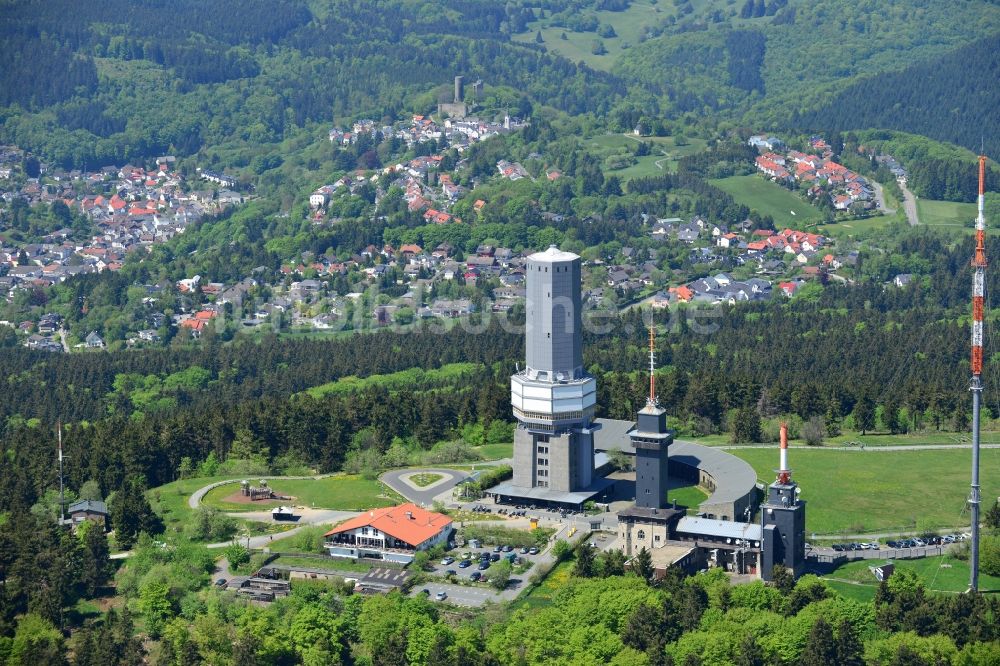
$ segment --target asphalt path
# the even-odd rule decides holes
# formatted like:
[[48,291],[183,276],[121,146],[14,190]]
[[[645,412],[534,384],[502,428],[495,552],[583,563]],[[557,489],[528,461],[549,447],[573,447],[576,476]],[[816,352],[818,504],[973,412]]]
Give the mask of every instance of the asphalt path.
[[911,226],[916,226],[920,224],[917,208],[915,195],[904,185],[899,185],[904,195],[904,200],[903,205],[908,221]]
[[[440,495],[446,495],[447,500],[450,500],[450,490],[470,476],[467,472],[449,469],[427,468],[425,469],[411,469],[395,470],[384,473],[380,476],[380,480],[409,501],[422,506],[431,506]],[[422,473],[432,473],[442,475],[442,479],[422,488],[409,480],[412,476]]]

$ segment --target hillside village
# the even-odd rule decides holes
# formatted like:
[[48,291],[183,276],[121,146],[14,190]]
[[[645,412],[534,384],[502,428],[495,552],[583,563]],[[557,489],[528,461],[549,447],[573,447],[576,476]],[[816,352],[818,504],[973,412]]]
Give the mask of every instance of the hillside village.
[[[801,185],[807,187],[807,196],[812,200],[828,199],[835,210],[859,213],[876,209],[875,191],[868,179],[833,160],[831,148],[822,137],[810,138],[810,146],[815,153],[805,153],[795,150],[788,150],[781,139],[766,135],[754,135],[748,141],[749,145],[756,148],[761,153],[755,160],[756,169],[774,182],[788,186]],[[886,164],[895,177],[905,183],[906,171],[892,157],[879,155],[879,161]]]
[[[233,332],[268,327],[280,330],[352,330],[402,325],[433,318],[451,320],[479,312],[507,312],[524,298],[524,263],[533,248],[515,249],[483,243],[466,254],[444,242],[430,248],[411,243],[369,245],[338,256],[303,254],[274,271],[263,266],[234,283],[214,282],[193,274],[174,283],[143,284],[142,306],[125,338],[104,340],[105,330],[71,330],[72,344],[88,350],[114,343],[135,346],[164,344],[179,333],[196,338],[208,330]],[[583,266],[586,306],[613,309],[641,302],[658,309],[686,303],[707,305],[792,297],[809,280],[850,282],[836,271],[851,271],[858,261],[858,250],[840,251],[833,239],[810,231],[760,229],[750,218],[730,227],[698,215],[686,220],[642,214],[646,236],[610,254],[589,257]],[[38,243],[5,246],[0,252],[5,274],[0,279],[0,292],[11,305],[21,291],[50,287],[80,273],[120,270],[127,253],[167,241],[204,217],[247,200],[232,177],[209,170],[196,170],[194,179],[183,179],[168,156],[147,167],[131,165],[89,173],[46,170],[37,178],[11,177],[23,155],[7,147],[2,196],[6,206],[19,199],[30,205],[62,203],[88,219],[96,232],[83,240],[69,228],[51,232]],[[455,202],[473,196],[472,214],[479,215],[487,202],[456,182],[464,163],[445,158],[448,148],[461,153],[473,143],[523,127],[522,121],[506,117],[502,123],[472,119],[444,120],[415,116],[391,127],[361,120],[348,129],[330,129],[328,141],[343,146],[370,139],[377,133],[393,138],[415,157],[374,169],[356,171],[308,193],[309,215],[314,224],[337,224],[331,204],[368,186],[382,197],[386,181],[401,190],[409,212],[421,214],[426,224],[465,224],[451,212]],[[872,194],[865,179],[824,157],[782,150],[781,140],[757,135],[749,141],[763,152],[755,166],[773,179],[800,179],[844,194],[830,194],[868,205]],[[26,346],[47,351],[68,351],[61,314],[37,305],[8,323],[18,329]],[[519,162],[501,158],[494,179],[533,178]],[[550,181],[561,177],[557,170],[545,169],[542,176]],[[812,145],[820,153],[828,150],[820,139]],[[561,216],[542,213],[555,221]]]

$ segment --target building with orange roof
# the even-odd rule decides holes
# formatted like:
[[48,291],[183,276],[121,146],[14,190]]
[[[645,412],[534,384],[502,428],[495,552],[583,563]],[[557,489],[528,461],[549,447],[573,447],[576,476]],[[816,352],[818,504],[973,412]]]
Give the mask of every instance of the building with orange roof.
[[399,506],[373,509],[345,522],[326,533],[325,546],[332,557],[355,559],[363,558],[390,561],[407,564],[413,560],[416,551],[425,550],[447,541],[452,531],[452,519],[445,515],[424,509],[412,503],[407,503]]

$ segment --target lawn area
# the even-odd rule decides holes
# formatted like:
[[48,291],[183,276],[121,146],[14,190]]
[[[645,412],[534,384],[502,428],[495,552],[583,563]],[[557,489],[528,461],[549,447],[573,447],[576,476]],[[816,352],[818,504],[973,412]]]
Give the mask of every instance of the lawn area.
[[[964,592],[968,586],[969,576],[969,566],[967,562],[945,555],[918,559],[893,561],[898,569],[913,569],[923,581],[928,590],[953,593]],[[844,596],[864,601],[869,601],[874,598],[878,584],[868,567],[883,564],[884,560],[850,561],[822,578]],[[984,592],[1000,592],[1000,578],[980,573],[980,590]]]
[[[368,480],[358,475],[339,475],[318,480],[310,479],[275,479],[268,482],[277,494],[292,496],[294,505],[343,510],[362,510],[393,505],[405,501],[400,496],[377,480]],[[220,486],[209,491],[203,500],[204,504],[226,511],[262,511],[283,503],[278,500],[246,504],[223,501],[239,490],[238,480],[232,483]]]
[[[970,443],[970,437],[968,433],[938,431],[897,434],[870,432],[864,435],[855,431],[845,431],[843,434],[823,440],[826,447],[839,446],[856,447],[863,443],[867,449],[890,446],[949,445]],[[682,437],[681,439],[688,440],[706,446],[731,446],[729,434],[719,434],[695,438]],[[982,444],[1000,444],[1000,431],[984,431],[981,436]],[[803,440],[789,439],[790,446],[805,445]]]
[[710,182],[731,195],[737,202],[745,205],[763,215],[770,215],[774,220],[775,227],[779,229],[786,227],[801,228],[817,224],[824,219],[820,210],[807,203],[796,194],[756,174],[711,180]]
[[675,501],[679,504],[688,507],[688,514],[692,515],[697,513],[699,504],[707,499],[708,494],[696,485],[680,485],[683,484],[689,484],[690,482],[671,477],[668,481],[668,500],[672,502]]
[[179,480],[151,489],[146,493],[154,510],[163,520],[168,529],[172,526],[180,527],[187,520],[191,513],[188,503],[188,499],[193,492],[214,482],[229,478],[224,476],[214,476]]
[[329,557],[322,558],[298,557],[282,555],[272,563],[278,565],[291,566],[359,574],[366,574],[372,567],[374,563],[365,563]]
[[513,454],[513,442],[506,443],[485,444],[474,447],[483,457],[487,461],[511,458]]
[[934,200],[918,198],[917,203],[918,214],[921,224],[931,226],[950,226],[958,228],[964,227],[972,232],[976,215],[976,204]]
[[[969,487],[970,450],[873,451],[796,448],[789,455],[794,478],[802,487],[802,498],[807,501],[806,532],[819,534],[889,532],[939,527],[948,528],[960,526],[969,520],[965,502]],[[734,449],[729,451],[752,464],[762,482],[773,482],[778,455],[775,449]],[[1000,449],[985,449],[981,453],[982,496],[988,498],[1000,495]]]

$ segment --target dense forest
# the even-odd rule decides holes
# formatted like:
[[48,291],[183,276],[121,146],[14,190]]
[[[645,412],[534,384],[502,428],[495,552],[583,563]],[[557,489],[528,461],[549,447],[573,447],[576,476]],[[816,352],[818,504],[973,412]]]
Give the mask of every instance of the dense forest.
[[[795,113],[788,123],[790,127],[832,128],[838,130],[862,129],[871,127],[900,130],[958,144],[977,150],[982,146],[987,154],[1000,154],[1000,139],[996,133],[985,130],[999,125],[1000,91],[996,86],[983,84],[1000,78],[1000,35],[993,35],[970,44],[932,61],[915,64],[901,71],[884,73],[863,79],[847,87],[818,108]],[[934,193],[926,196],[937,199],[950,197]]]

